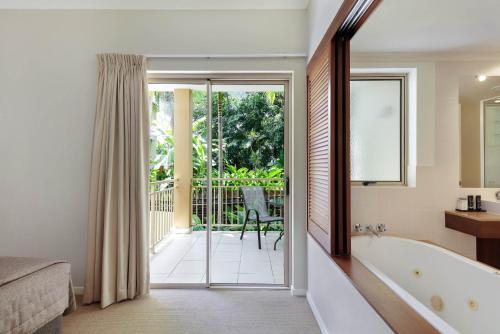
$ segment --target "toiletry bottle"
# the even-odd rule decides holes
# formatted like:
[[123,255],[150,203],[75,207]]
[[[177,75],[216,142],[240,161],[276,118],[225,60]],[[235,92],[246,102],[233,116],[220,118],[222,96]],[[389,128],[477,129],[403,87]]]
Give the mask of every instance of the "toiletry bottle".
[[480,211],[482,210],[481,201],[481,197],[480,195],[476,195],[475,200],[475,207],[476,211]]
[[461,198],[459,198],[457,202],[457,209],[460,211],[468,211],[468,205],[467,198],[463,197]]
[[468,210],[470,211],[474,211],[474,197],[473,195],[469,195],[467,196],[468,202]]

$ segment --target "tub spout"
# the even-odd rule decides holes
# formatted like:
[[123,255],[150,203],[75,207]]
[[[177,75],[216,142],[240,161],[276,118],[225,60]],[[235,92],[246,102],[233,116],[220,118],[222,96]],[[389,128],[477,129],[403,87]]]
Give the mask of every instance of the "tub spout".
[[367,232],[372,234],[378,237],[381,237],[381,233],[380,229],[376,228],[375,228],[370,224],[371,225],[367,225],[365,229],[366,229]]

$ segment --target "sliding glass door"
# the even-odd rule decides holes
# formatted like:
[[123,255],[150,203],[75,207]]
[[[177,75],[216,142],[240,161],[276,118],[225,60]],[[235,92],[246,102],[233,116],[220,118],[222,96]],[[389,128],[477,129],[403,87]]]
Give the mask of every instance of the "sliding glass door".
[[[180,82],[149,84],[151,130],[150,135],[150,244],[151,251],[150,270],[151,274],[150,279],[152,284],[205,284],[207,276],[207,223],[211,217],[207,209],[207,179],[208,175],[207,136],[208,93],[206,83],[202,81],[200,84]],[[192,201],[192,193],[196,194],[196,202]],[[193,214],[194,209],[198,215]]]
[[214,167],[212,182],[214,205],[214,224],[211,231],[212,254],[211,259],[211,284],[231,284],[250,285],[285,284],[285,257],[283,236],[285,225],[285,134],[286,86],[284,82],[228,81],[214,81],[212,87],[212,140]]
[[150,82],[151,136],[150,211],[151,287],[230,285],[288,285],[287,264],[288,242],[286,177],[287,173],[286,115],[288,107],[288,84],[284,81],[262,81],[180,80],[163,79]]

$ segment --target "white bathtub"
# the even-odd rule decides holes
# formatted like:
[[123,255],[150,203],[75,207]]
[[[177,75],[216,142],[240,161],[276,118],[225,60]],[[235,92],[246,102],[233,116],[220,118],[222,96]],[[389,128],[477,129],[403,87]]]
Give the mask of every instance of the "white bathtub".
[[[487,333],[500,333],[500,272],[494,269],[441,248],[427,243],[401,238],[384,236],[379,238],[368,236],[357,236],[352,238],[352,254],[382,280],[431,324],[442,333],[472,333],[476,334]],[[443,307],[441,311],[434,311],[430,300],[434,296],[441,298]]]

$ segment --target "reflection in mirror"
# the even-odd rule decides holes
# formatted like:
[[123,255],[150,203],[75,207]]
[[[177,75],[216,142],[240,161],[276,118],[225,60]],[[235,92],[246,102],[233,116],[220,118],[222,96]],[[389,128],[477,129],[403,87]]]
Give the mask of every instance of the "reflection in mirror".
[[460,77],[459,97],[460,109],[460,139],[461,147],[460,158],[461,186],[477,188],[481,187],[488,188],[500,188],[500,76],[493,76],[487,77],[483,75]]

